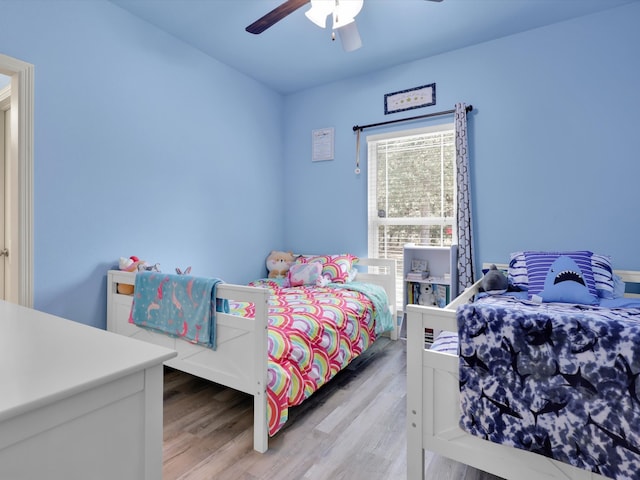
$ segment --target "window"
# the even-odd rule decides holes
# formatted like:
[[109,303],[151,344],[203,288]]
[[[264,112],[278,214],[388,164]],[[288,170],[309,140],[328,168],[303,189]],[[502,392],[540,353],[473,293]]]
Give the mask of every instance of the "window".
[[398,309],[402,309],[402,297],[403,247],[407,242],[419,245],[442,246],[452,245],[455,234],[455,136],[453,123],[440,126],[383,135],[368,136],[368,255],[374,257],[397,259],[397,295]]

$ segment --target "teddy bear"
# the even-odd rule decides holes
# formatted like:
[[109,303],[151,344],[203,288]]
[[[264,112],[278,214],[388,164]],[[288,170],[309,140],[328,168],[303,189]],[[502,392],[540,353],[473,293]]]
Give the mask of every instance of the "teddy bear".
[[268,272],[268,278],[285,278],[289,269],[294,262],[296,258],[292,252],[276,251],[271,251],[266,260],[266,265]]
[[434,294],[432,285],[428,283],[421,283],[419,289],[418,304],[426,306],[436,306],[437,304],[435,294]]

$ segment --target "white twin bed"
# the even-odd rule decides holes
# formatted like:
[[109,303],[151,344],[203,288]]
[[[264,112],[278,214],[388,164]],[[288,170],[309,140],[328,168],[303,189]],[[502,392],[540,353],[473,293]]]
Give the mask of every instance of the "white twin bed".
[[[113,332],[176,350],[178,356],[164,363],[171,367],[254,396],[254,449],[264,453],[268,448],[269,426],[268,412],[272,398],[267,396],[269,355],[272,353],[268,336],[270,291],[266,288],[221,283],[215,288],[216,302],[220,299],[254,305],[249,314],[239,316],[237,312],[216,314],[216,348],[212,349],[129,323],[133,296],[118,293],[118,284],[134,285],[136,273],[113,270],[108,272],[107,290],[107,329]],[[383,287],[388,299],[386,307],[393,306],[394,312],[396,303],[395,260],[371,259],[361,258],[357,263],[357,282],[369,283]],[[342,365],[325,365],[332,375],[352,358],[341,358]],[[397,339],[397,328],[394,315],[394,328],[390,332],[391,339]],[[312,320],[301,318],[309,325],[313,324]],[[368,347],[368,340],[364,339],[364,348]],[[339,344],[333,351],[343,348]]]
[[[538,480],[551,479],[592,480],[610,478],[640,478],[640,465],[637,461],[638,432],[626,433],[617,427],[605,429],[595,415],[589,416],[586,425],[592,431],[613,439],[616,451],[628,456],[620,458],[619,463],[630,462],[628,470],[617,475],[605,476],[558,461],[541,454],[493,442],[468,433],[461,428],[461,399],[460,364],[458,354],[431,350],[424,342],[424,330],[430,328],[439,331],[458,332],[456,311],[460,306],[473,302],[480,289],[480,280],[443,309],[414,305],[407,305],[407,446],[408,480],[425,479],[424,451],[429,451],[510,480]],[[629,379],[629,390],[634,388],[637,363],[631,365],[615,363],[610,371]],[[640,272],[624,271],[614,271],[626,283],[640,283]],[[543,419],[558,423],[557,416],[542,408],[534,414],[537,424]],[[485,402],[490,396],[483,390],[477,403]],[[636,403],[638,393],[633,391],[628,404]],[[583,435],[579,440],[588,444],[593,440]],[[599,341],[601,346],[605,343],[604,336],[595,340],[592,345]],[[510,405],[508,401],[501,406],[505,413]],[[603,469],[596,467],[601,473],[612,471]],[[508,265],[498,265],[504,271]],[[556,376],[560,369],[556,367]],[[572,379],[566,373],[565,378]],[[586,347],[580,350],[585,353]]]

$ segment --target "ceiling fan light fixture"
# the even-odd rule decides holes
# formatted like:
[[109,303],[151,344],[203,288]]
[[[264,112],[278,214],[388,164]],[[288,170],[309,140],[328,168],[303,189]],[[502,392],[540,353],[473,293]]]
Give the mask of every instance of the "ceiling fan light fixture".
[[345,27],[345,26],[355,22],[355,18],[352,17],[350,18],[343,15],[340,15],[334,12],[333,17],[333,24],[332,28],[335,30]]
[[339,36],[344,50],[348,52],[358,49],[363,45],[355,21],[355,17],[361,10],[363,6],[364,0],[310,0],[311,5],[310,9],[305,12],[305,16],[315,24],[322,28],[326,28],[327,18],[330,14],[332,17],[332,39],[335,39],[337,31]]
[[350,52],[358,49],[362,47],[362,43],[360,35],[355,20],[346,25],[335,29],[338,32],[343,49],[346,52]]
[[333,28],[338,29],[354,22],[356,16],[362,9],[364,0],[335,0],[335,5],[333,9]]
[[311,8],[305,12],[305,16],[315,24],[322,28],[326,28],[326,24],[327,18],[333,11],[335,4],[335,0],[311,0]]

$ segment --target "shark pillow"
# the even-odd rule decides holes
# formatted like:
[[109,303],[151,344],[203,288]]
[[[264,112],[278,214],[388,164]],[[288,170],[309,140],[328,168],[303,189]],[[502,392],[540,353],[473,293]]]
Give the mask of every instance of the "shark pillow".
[[599,303],[592,267],[591,257],[593,253],[586,251],[578,251],[576,252],[525,252],[525,258],[529,283],[529,298],[535,301],[554,302],[593,305]]
[[[587,251],[581,251],[569,252],[577,254],[591,254],[591,266],[594,278],[597,293],[600,298],[618,298],[619,295],[615,288],[616,282],[610,256]],[[525,251],[511,252],[508,270],[508,275],[510,284],[522,290],[528,290],[529,286],[525,255]],[[544,253],[542,252],[532,252],[535,253]]]

